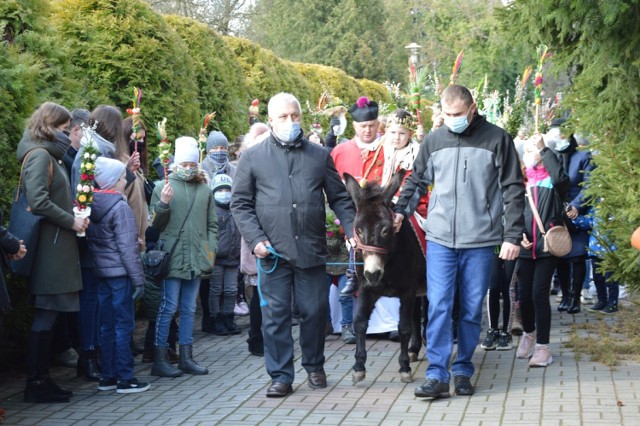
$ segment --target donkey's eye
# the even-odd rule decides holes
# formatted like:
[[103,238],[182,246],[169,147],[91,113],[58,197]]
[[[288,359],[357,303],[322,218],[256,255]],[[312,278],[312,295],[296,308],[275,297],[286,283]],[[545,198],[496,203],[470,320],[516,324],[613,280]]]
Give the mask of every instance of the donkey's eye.
[[380,232],[380,234],[382,237],[386,237],[388,233],[389,229],[387,227],[383,227]]

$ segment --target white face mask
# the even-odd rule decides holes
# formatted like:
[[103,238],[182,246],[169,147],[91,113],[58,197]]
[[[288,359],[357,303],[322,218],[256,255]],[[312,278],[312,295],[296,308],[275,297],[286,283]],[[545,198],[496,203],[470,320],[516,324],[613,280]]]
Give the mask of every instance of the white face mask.
[[535,157],[535,153],[528,152],[523,155],[523,162],[526,168],[531,168],[537,165],[539,163],[538,162]]
[[229,204],[231,200],[231,192],[226,191],[224,192],[220,191],[216,191],[214,194],[214,198],[218,203],[223,204]]
[[555,147],[557,151],[563,151],[570,147],[570,143],[568,139],[561,139],[556,142],[556,146]]

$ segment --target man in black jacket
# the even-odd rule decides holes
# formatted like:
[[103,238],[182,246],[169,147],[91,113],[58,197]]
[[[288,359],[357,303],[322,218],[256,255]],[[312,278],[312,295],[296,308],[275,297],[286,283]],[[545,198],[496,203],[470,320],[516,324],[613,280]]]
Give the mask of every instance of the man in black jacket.
[[300,313],[300,343],[302,355],[302,365],[308,373],[308,385],[313,388],[326,388],[326,375],[323,368],[324,362],[325,326],[327,322],[329,289],[326,283],[326,262],[325,195],[331,208],[338,216],[349,239],[352,235],[355,210],[328,150],[305,139],[300,127],[301,109],[298,101],[292,94],[280,93],[272,97],[268,105],[268,111],[271,134],[265,141],[249,149],[241,156],[233,183],[231,209],[238,228],[255,255],[259,258],[260,278],[258,289],[262,302],[265,363],[272,382],[267,391],[267,397],[283,397],[291,393],[294,378],[293,345],[291,330],[291,305],[294,297]]
[[426,374],[426,382],[415,390],[415,396],[434,398],[449,397],[449,367],[453,346],[451,315],[456,285],[459,293],[460,313],[457,356],[450,369],[454,376],[455,390],[458,395],[470,395],[475,392],[470,380],[474,372],[472,357],[480,335],[482,303],[488,289],[492,260],[497,250],[501,259],[512,260],[518,257],[524,226],[524,186],[517,153],[511,137],[503,130],[487,121],[480,115],[468,89],[455,85],[447,87],[442,96],[442,110],[445,125],[429,134],[421,146],[410,177],[406,181],[395,208],[396,214],[395,226],[399,229],[403,219],[415,209],[410,202],[416,191],[423,192],[422,181],[433,186],[426,223],[427,255],[427,296],[429,300],[427,335],[427,356],[430,362]]

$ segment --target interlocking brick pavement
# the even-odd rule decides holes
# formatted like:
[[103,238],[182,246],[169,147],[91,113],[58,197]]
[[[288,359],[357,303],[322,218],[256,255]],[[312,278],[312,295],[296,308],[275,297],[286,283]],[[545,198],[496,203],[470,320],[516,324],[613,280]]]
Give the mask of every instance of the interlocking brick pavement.
[[[576,361],[574,353],[564,346],[572,323],[599,321],[595,314],[583,312],[574,316],[557,312],[553,302],[551,345],[554,363],[546,368],[530,369],[526,360],[515,359],[515,351],[519,338],[514,338],[514,349],[510,351],[485,351],[478,347],[474,356],[476,394],[471,397],[458,397],[431,401],[414,397],[414,389],[423,382],[427,363],[424,357],[412,365],[415,383],[405,384],[400,381],[397,362],[398,344],[379,338],[368,338],[367,379],[354,385],[351,379],[354,345],[345,345],[338,336],[328,336],[325,355],[329,385],[327,389],[313,390],[308,387],[306,374],[300,365],[299,350],[295,351],[297,369],[293,395],[283,399],[265,398],[265,392],[270,380],[263,366],[263,359],[249,354],[246,347],[247,317],[236,320],[243,330],[242,335],[221,337],[195,332],[194,357],[211,371],[207,376],[184,376],[173,379],[150,377],[150,364],[142,364],[136,359],[136,377],[151,382],[151,389],[145,393],[124,395],[97,391],[96,385],[76,378],[73,370],[57,367],[52,370],[55,379],[62,385],[73,389],[75,395],[69,404],[30,404],[22,402],[23,378],[0,384],[0,406],[8,411],[3,424],[12,425],[292,425],[422,425],[426,424],[459,425],[501,424],[518,425],[640,425],[640,363],[624,362],[614,369],[586,360]],[[140,323],[135,337],[142,338]],[[298,327],[293,328],[297,338]]]

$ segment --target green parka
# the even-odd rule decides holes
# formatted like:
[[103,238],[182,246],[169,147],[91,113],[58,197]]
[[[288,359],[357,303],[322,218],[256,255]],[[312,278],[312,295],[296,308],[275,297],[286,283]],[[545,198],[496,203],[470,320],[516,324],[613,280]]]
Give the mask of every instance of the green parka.
[[[28,130],[18,145],[17,158],[21,163],[29,151],[36,149],[28,158],[23,170],[22,188],[25,193],[32,212],[46,217],[41,224],[30,282],[30,291],[32,295],[62,294],[82,290],[78,247],[76,233],[72,229],[74,221],[72,206],[72,198],[68,176],[62,161],[62,157],[52,141],[37,142],[30,139]],[[49,187],[49,169],[52,163],[52,173],[51,184]],[[30,246],[26,250],[33,250]]]
[[[169,177],[169,182],[174,192],[173,198],[168,205],[160,201],[160,195],[165,183],[158,184],[154,191],[151,202],[151,225],[160,231],[160,235],[157,248],[169,252],[177,238],[179,239],[171,259],[168,277],[186,279],[198,278],[212,274],[218,244],[217,231],[217,214],[213,196],[207,184],[181,180],[173,173]],[[178,233],[193,200],[193,206],[179,238]]]

